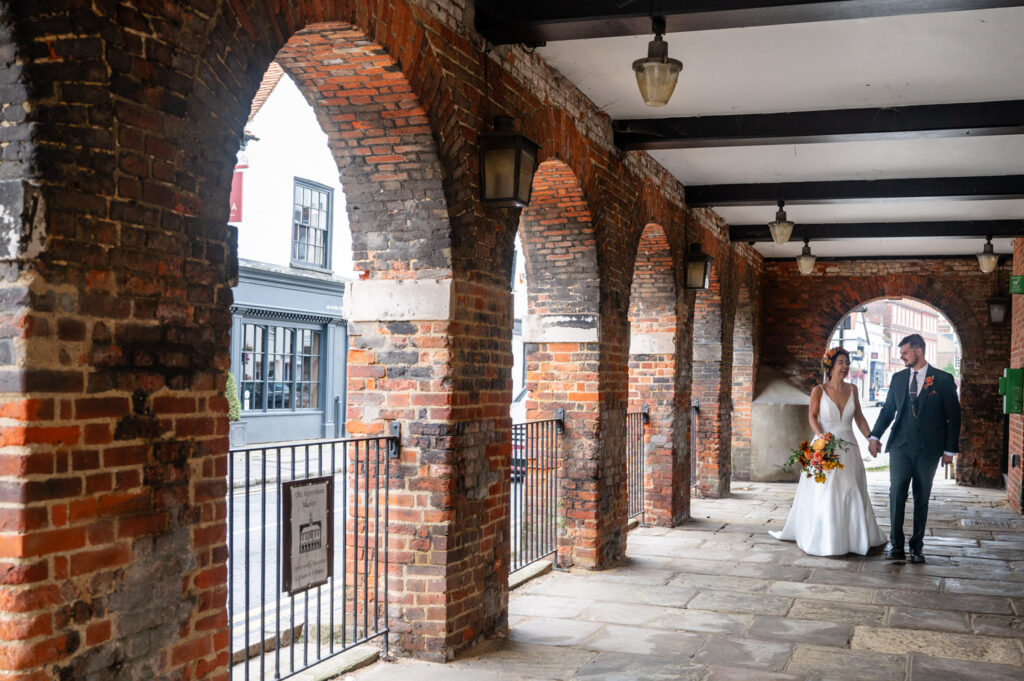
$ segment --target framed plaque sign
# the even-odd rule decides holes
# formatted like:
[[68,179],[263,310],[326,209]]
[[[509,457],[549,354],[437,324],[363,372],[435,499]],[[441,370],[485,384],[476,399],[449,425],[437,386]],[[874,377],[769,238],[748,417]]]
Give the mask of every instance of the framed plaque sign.
[[329,476],[282,483],[283,504],[282,579],[282,589],[291,595],[325,584],[333,574],[333,478]]

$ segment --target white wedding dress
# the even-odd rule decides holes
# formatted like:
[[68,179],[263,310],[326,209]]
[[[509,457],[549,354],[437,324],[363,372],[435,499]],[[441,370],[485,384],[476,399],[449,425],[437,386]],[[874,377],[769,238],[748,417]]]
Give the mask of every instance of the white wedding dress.
[[838,407],[823,389],[818,421],[825,430],[850,443],[845,450],[839,450],[840,460],[844,467],[827,472],[826,483],[818,483],[802,473],[788,518],[782,530],[769,532],[778,539],[796,542],[798,547],[808,554],[818,556],[832,556],[853,553],[865,555],[870,548],[885,543],[886,539],[880,530],[874,516],[867,488],[866,475],[860,452],[853,431],[853,418],[855,411],[855,397],[851,395],[841,414]]

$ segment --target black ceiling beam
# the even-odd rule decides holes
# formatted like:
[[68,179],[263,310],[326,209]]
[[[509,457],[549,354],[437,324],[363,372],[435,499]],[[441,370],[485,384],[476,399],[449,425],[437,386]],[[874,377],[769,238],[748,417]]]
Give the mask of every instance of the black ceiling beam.
[[783,199],[788,204],[817,204],[921,198],[939,198],[969,200],[1024,198],[1024,175],[862,180],[732,184],[686,186],[685,192],[687,206],[710,206],[774,204]]
[[651,34],[651,15],[665,17],[667,33],[800,23],[1021,6],[1022,0],[657,0],[478,0],[475,4],[475,22],[477,30],[493,44],[519,43],[537,45],[552,41]]
[[626,150],[650,150],[882,140],[1024,134],[1024,100],[1006,101],[777,113],[618,120],[612,122],[616,146]]
[[[825,241],[859,239],[914,238],[959,238],[1016,237],[1024,235],[1024,220],[984,220],[978,221],[904,222],[880,223],[796,223],[790,240],[798,242],[806,238],[812,241]],[[738,242],[771,242],[772,238],[766,224],[754,225],[730,225],[730,240]]]

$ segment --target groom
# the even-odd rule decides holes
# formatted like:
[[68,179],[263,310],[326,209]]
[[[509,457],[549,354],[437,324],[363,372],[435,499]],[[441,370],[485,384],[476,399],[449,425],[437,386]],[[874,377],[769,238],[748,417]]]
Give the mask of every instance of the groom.
[[925,342],[919,334],[912,334],[899,342],[900,357],[907,368],[893,375],[885,403],[870,434],[869,452],[876,457],[881,448],[879,439],[888,427],[893,424],[887,447],[890,457],[890,513],[891,523],[890,546],[883,555],[890,560],[904,560],[904,514],[909,486],[914,491],[913,533],[909,539],[910,563],[924,563],[923,542],[932,482],[940,458],[944,465],[950,464],[958,451],[960,427],[960,408],[953,376],[931,366],[925,360]]

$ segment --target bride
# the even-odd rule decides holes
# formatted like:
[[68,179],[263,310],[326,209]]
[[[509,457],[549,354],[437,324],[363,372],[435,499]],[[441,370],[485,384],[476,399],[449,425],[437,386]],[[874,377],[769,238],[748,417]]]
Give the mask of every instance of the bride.
[[789,515],[782,530],[769,533],[778,539],[796,542],[799,548],[809,555],[830,556],[854,553],[865,555],[871,547],[884,544],[886,540],[876,522],[868,494],[865,470],[853,430],[854,423],[865,437],[869,437],[870,429],[862,412],[856,389],[844,380],[849,373],[850,365],[849,353],[841,347],[834,347],[827,352],[822,362],[826,381],[811,391],[808,420],[816,438],[829,432],[848,443],[847,448],[837,450],[843,467],[828,471],[826,482],[820,483],[802,474]]

